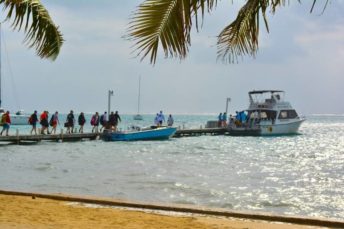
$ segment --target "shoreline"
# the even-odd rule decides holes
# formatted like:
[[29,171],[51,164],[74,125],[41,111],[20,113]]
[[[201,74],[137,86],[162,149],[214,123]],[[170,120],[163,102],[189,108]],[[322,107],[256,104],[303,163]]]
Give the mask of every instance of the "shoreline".
[[[344,228],[344,221],[330,219],[323,219],[306,217],[288,216],[281,216],[268,213],[263,213],[236,211],[229,211],[225,209],[198,207],[186,205],[180,205],[172,204],[168,205],[152,203],[136,202],[115,199],[84,196],[74,196],[62,194],[53,194],[31,193],[10,191],[0,190],[0,199],[2,199],[2,204],[0,218],[0,226],[9,226],[2,223],[6,222],[10,222],[15,225],[21,224],[16,217],[12,219],[10,215],[7,220],[2,219],[11,211],[15,213],[15,210],[7,209],[9,205],[3,203],[8,200],[19,208],[24,205],[31,205],[31,211],[20,214],[32,214],[29,212],[43,211],[43,216],[48,211],[55,209],[58,212],[53,213],[57,218],[60,213],[57,206],[53,208],[47,208],[44,204],[54,204],[63,208],[68,208],[68,211],[75,211],[81,208],[84,213],[90,217],[94,214],[98,214],[100,210],[104,210],[108,214],[120,214],[125,218],[132,213],[139,214],[137,217],[155,217],[156,228],[165,227],[163,224],[166,217],[176,223],[175,227],[184,227],[179,224],[180,217],[189,222],[194,221],[198,223],[205,224],[210,221],[214,225],[218,225],[214,228],[221,228],[230,225],[242,225],[234,228],[243,228],[241,227],[254,228],[259,227],[260,224],[275,228],[296,228],[302,228],[311,226],[316,227]],[[36,203],[42,204],[41,208],[36,209]],[[30,220],[22,226],[26,227]],[[44,227],[44,222],[42,225],[38,222],[39,225]],[[96,220],[101,220],[102,216]],[[152,223],[149,219],[147,223]],[[208,224],[203,228],[208,228]]]

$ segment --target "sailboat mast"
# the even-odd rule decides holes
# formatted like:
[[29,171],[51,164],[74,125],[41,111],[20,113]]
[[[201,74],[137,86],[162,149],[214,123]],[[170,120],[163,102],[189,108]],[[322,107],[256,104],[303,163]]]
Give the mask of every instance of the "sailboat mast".
[[140,88],[141,76],[139,76],[139,87],[138,100],[138,110],[137,114],[141,113],[140,112]]
[[2,87],[2,80],[1,82],[2,74],[2,65],[1,67],[2,60],[1,55],[2,51],[1,40],[2,42],[1,37],[1,32],[2,34],[1,25],[2,25],[0,21],[0,107],[1,109],[2,101],[2,89],[1,91]]

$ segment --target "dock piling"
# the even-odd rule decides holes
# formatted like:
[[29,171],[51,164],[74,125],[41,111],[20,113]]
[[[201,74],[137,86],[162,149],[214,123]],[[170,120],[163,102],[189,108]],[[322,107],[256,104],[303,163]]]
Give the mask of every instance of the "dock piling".
[[16,129],[17,145],[18,144],[20,143],[19,136],[19,129]]
[[60,137],[62,143],[63,141],[63,128],[61,128],[61,132]]

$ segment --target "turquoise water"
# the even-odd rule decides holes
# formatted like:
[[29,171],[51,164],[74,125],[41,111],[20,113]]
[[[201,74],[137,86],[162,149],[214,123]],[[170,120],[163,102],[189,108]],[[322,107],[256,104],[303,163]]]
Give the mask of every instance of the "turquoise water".
[[[179,203],[239,210],[264,211],[279,214],[298,215],[344,219],[344,116],[310,116],[300,129],[301,135],[273,137],[248,137],[206,136],[172,139],[167,141],[123,142],[88,141],[69,143],[44,142],[28,146],[18,145],[0,146],[0,189],[54,193],[82,194],[145,201],[169,203]],[[175,116],[176,125],[197,128],[205,124],[207,120],[217,118],[210,116],[181,116]],[[132,123],[132,116],[123,116],[122,129]],[[143,125],[150,125],[154,117],[146,115]],[[21,127],[21,134],[29,130]],[[16,132],[12,126],[11,132]]]

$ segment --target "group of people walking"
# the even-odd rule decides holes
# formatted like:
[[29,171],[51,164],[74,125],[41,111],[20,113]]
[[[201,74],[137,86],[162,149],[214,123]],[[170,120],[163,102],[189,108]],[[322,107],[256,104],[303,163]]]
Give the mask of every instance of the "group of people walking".
[[98,132],[99,125],[101,126],[100,131],[102,131],[105,129],[109,129],[115,131],[117,130],[117,126],[120,121],[121,123],[121,118],[118,113],[118,111],[114,112],[112,111],[109,116],[106,111],[101,115],[99,117],[99,113],[97,111],[92,117],[90,123],[93,126],[92,131],[93,132]]
[[[32,127],[30,133],[37,135],[37,125],[40,124],[39,134],[56,134],[56,130],[58,125],[60,125],[59,114],[56,110],[49,118],[49,112],[46,110],[39,114],[36,109],[29,117],[28,122]],[[100,115],[96,111],[92,116],[90,122],[92,128],[92,132],[96,132],[101,131],[108,129],[116,131],[119,122],[121,122],[121,118],[118,113],[118,111],[114,112],[112,111],[109,115],[106,111]],[[66,133],[70,134],[76,132],[83,133],[85,125],[87,121],[83,112],[79,114],[76,121],[75,116],[73,110],[72,110],[67,114],[66,121],[62,124],[66,129]],[[6,111],[0,118],[0,124],[3,128],[0,134],[2,135],[4,132],[7,137],[9,131],[11,123],[10,112]],[[165,117],[162,111],[156,114],[156,116],[153,123],[157,126],[162,126],[165,121]],[[170,113],[167,120],[167,126],[172,126],[174,123],[174,119]],[[80,128],[77,130],[76,126],[76,122]],[[49,126],[51,128],[49,131]]]
[[[154,124],[159,127],[162,126],[165,121],[165,119],[164,115],[162,111],[160,111],[160,112],[156,114],[156,116],[154,120]],[[172,126],[174,122],[174,120],[171,114],[168,117],[167,121],[167,125],[170,126]]]
[[[40,134],[56,134],[57,125],[60,125],[59,117],[59,113],[57,111],[49,118],[49,111],[44,111],[38,116],[36,109],[32,115],[29,118],[28,122],[32,127],[30,134],[37,134],[37,123],[41,124]],[[95,112],[90,121],[90,123],[92,126],[92,132],[98,132],[99,125],[101,125],[100,132],[104,129],[111,129],[116,130],[118,123],[121,119],[117,111],[114,113],[113,111],[108,117],[106,112],[100,116],[98,112]],[[76,121],[73,110],[72,109],[68,114],[64,123],[64,127],[66,128],[66,133],[72,134],[77,131],[76,127],[75,129]],[[78,116],[77,122],[79,126],[78,132],[83,133],[86,122],[85,114],[82,111]],[[49,126],[52,128],[49,132]]]
[[220,113],[218,117],[218,127],[226,127],[227,125],[227,114],[225,111],[224,113]]
[[256,111],[249,114],[248,115],[246,111],[236,111],[236,114],[234,115],[230,115],[228,119],[228,124],[227,121],[227,116],[226,112],[222,113],[219,114],[218,119],[218,127],[227,127],[227,125],[229,126],[234,125],[237,127],[245,126],[249,126],[251,127],[254,125],[258,124],[260,120],[259,117],[259,113]]

